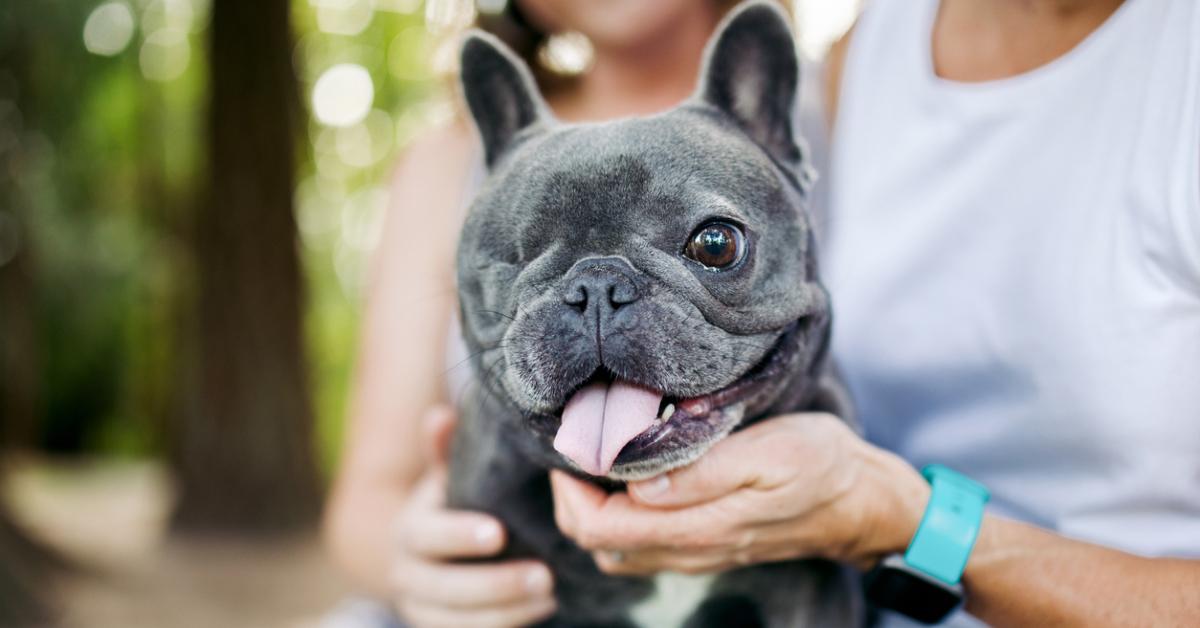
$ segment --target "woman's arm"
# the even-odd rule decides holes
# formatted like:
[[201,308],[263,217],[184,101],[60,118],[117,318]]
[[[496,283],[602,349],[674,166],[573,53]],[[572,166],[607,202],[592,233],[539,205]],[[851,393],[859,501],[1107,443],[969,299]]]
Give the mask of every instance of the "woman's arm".
[[391,199],[381,241],[374,260],[359,345],[360,349],[348,411],[348,429],[340,465],[326,517],[325,537],[336,561],[362,585],[379,594],[389,593],[391,560],[395,543],[393,522],[407,493],[430,463],[422,446],[421,417],[430,407],[443,402],[444,349],[449,317],[454,305],[453,254],[471,154],[470,134],[462,125],[437,130],[415,141],[399,162],[391,187]]
[[[691,466],[630,487],[627,493],[610,494],[560,473],[554,476],[556,515],[562,529],[584,547],[593,551],[600,568],[612,573],[650,573],[659,571],[710,572],[752,563],[816,556],[853,563],[865,568],[887,554],[904,552],[920,521],[930,490],[918,472],[894,455],[864,442],[830,414],[795,414],[763,422],[727,437]],[[1143,558],[1073,540],[995,516],[987,516],[964,576],[969,612],[995,626],[1056,625],[1193,625],[1200,616],[1200,561]]]
[[397,170],[392,191],[392,201],[374,271],[362,336],[360,356],[350,410],[350,428],[339,474],[327,512],[325,533],[328,547],[340,565],[370,593],[393,602],[410,626],[515,626],[533,623],[555,612],[551,574],[545,566],[529,559],[463,564],[462,559],[494,557],[505,545],[505,532],[499,522],[487,514],[446,509],[444,452],[454,423],[453,410],[444,405],[445,351],[449,317],[456,300],[453,281],[454,255],[475,141],[462,124],[430,134],[410,148]]
[[993,516],[987,516],[964,575],[968,612],[995,626],[1060,625],[1118,625],[1193,626],[1200,622],[1200,561],[1194,560],[1144,558],[1095,545],[1068,539],[1029,525]]

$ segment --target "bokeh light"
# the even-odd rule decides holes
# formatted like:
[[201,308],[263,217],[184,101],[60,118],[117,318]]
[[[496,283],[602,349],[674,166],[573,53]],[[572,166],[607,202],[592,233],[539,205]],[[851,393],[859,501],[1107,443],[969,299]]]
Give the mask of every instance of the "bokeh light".
[[145,38],[139,54],[139,62],[142,73],[147,79],[163,82],[174,80],[182,75],[189,65],[191,54],[187,31],[172,27],[158,29]]
[[539,52],[539,60],[547,67],[561,74],[573,75],[584,72],[590,66],[593,56],[593,51],[590,41],[583,35],[573,32],[553,34]]
[[374,2],[370,0],[309,0],[310,4],[316,9],[317,25],[322,32],[339,35],[352,36],[362,33],[370,24],[375,12]]
[[377,10],[405,14],[410,14],[414,13],[420,8],[422,0],[376,0],[375,3]]
[[191,0],[151,0],[143,11],[141,19],[141,25],[143,32],[151,33],[163,29],[177,29],[183,31],[189,31],[193,28],[195,13]]
[[370,111],[374,100],[374,84],[368,71],[359,64],[345,63],[333,66],[320,75],[312,89],[312,106],[313,114],[320,123],[336,127],[346,127],[356,124],[364,119]]
[[341,225],[343,242],[348,246],[360,252],[368,252],[375,247],[380,239],[384,213],[389,197],[387,188],[383,186],[368,186],[353,195],[342,213]]
[[341,199],[340,192],[326,180],[314,175],[303,179],[297,186],[295,197],[298,225],[304,244],[319,250],[327,235],[339,226],[338,212],[330,204]]
[[471,0],[426,0],[425,23],[426,27],[431,33],[440,34],[460,30],[471,24],[475,18],[475,3]]
[[349,166],[360,168],[368,168],[380,162],[391,154],[392,144],[394,137],[394,127],[390,114],[375,108],[360,122],[354,125],[337,129],[335,137],[335,149],[340,159]]
[[127,48],[133,36],[135,24],[133,14],[128,4],[124,2],[108,2],[98,6],[91,13],[84,24],[83,39],[85,48],[91,53],[103,56],[115,56]]

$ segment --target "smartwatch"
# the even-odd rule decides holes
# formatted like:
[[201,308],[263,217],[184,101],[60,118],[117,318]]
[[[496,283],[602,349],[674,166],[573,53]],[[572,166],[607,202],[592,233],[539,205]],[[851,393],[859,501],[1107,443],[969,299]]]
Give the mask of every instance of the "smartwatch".
[[960,606],[965,597],[960,580],[978,533],[989,493],[981,484],[945,466],[929,464],[921,473],[931,485],[931,495],[922,520],[905,553],[889,555],[864,578],[865,597],[874,607],[898,612],[910,618],[926,624],[939,623]]

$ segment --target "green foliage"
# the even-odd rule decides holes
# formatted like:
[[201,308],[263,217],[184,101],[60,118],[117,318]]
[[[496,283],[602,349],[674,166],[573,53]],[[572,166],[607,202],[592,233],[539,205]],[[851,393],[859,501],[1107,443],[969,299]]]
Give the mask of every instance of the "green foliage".
[[[106,0],[42,0],[0,3],[0,105],[13,102],[20,111],[18,138],[7,185],[0,186],[0,212],[7,206],[27,225],[30,235],[21,252],[32,261],[38,354],[28,362],[40,371],[40,444],[55,451],[130,456],[160,455],[159,428],[170,409],[182,303],[189,297],[191,276],[185,243],[203,166],[207,3],[202,0],[118,0],[133,18],[133,37],[111,57],[88,52],[84,39],[85,23]],[[373,109],[363,122],[342,129],[306,123],[308,142],[298,165],[297,211],[307,279],[309,360],[322,460],[329,466],[335,460],[355,346],[364,270],[383,215],[388,174],[398,148],[428,117],[430,99],[443,91],[428,67],[429,41],[421,8],[405,2],[378,2],[374,6],[403,5],[412,12],[375,10],[359,33],[341,34],[361,27],[320,0],[297,0],[293,6],[299,91],[308,107],[317,78],[334,64],[354,63],[368,70],[374,85]],[[121,38],[101,29],[105,45]]]
[[348,128],[325,127],[315,120],[310,123],[307,160],[299,166],[297,205],[309,292],[308,341],[320,459],[327,470],[332,468],[340,448],[346,399],[357,348],[357,332],[368,259],[385,210],[387,180],[408,125],[424,123],[427,110],[423,108],[438,89],[422,54],[394,53],[415,36],[425,43],[422,13],[377,12],[363,32],[350,36],[327,33],[317,29],[317,11],[306,3],[297,3],[298,55],[302,90],[308,106],[317,80],[325,70],[339,64],[354,63],[368,70],[375,88],[373,110],[362,123]]

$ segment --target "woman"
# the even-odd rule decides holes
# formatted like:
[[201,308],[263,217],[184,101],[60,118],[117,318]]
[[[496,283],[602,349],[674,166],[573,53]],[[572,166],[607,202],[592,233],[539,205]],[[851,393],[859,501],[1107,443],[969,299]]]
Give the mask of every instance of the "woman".
[[[883,555],[905,551],[921,520],[930,489],[910,464],[945,463],[988,486],[994,497],[963,576],[968,613],[991,625],[1195,625],[1200,615],[1200,336],[1200,5],[1191,0],[874,0],[832,58],[834,107],[829,222],[823,258],[837,318],[834,349],[861,411],[870,445],[822,414],[779,417],[728,437],[694,465],[610,496],[561,474],[553,477],[559,523],[613,573],[720,570],[749,562],[815,555],[869,565]],[[952,623],[976,623],[961,614]]]
[[[1190,0],[1030,0],[873,0],[849,40],[834,51],[826,90],[835,120],[825,265],[838,317],[834,348],[861,409],[870,444],[823,415],[785,415],[730,436],[694,465],[610,496],[560,474],[553,477],[559,523],[613,573],[720,570],[749,562],[817,555],[870,566],[882,555],[904,551],[920,521],[930,490],[911,464],[945,462],[989,486],[995,498],[964,574],[969,613],[991,624],[1188,624],[1200,613],[1200,413],[1200,256],[1200,12]],[[550,602],[512,586],[432,604],[409,575],[401,579],[401,605],[415,622],[516,624],[550,610]],[[478,521],[463,523],[455,555],[467,548]],[[444,533],[415,544],[445,556]],[[478,573],[456,587],[474,594],[500,581],[479,584]],[[498,548],[501,533],[495,528],[474,547]],[[402,556],[403,573],[430,573]],[[432,479],[409,502],[436,492]],[[444,513],[436,525],[445,532],[455,526]]]
[[[449,427],[446,410],[428,410],[456,401],[443,380],[458,380],[469,367],[460,355],[447,358],[447,337],[454,309],[453,254],[467,196],[480,172],[474,134],[464,119],[414,142],[397,169],[392,188],[393,198],[369,296],[346,450],[327,515],[326,538],[335,558],[362,586],[381,599],[393,600],[404,619],[416,626],[526,625],[553,612],[552,582],[547,568],[530,560],[466,566],[448,564],[449,560],[493,555],[503,547],[505,534],[496,520],[482,514],[446,511],[440,504],[445,475],[430,441],[443,442]],[[567,30],[583,33],[593,46],[590,70],[575,79],[540,77],[548,102],[558,117],[572,122],[648,114],[670,108],[693,92],[703,48],[719,19],[734,2],[727,0],[621,0],[595,4],[563,0],[520,0],[514,21],[496,24],[496,33],[507,38],[533,65],[539,34]]]

